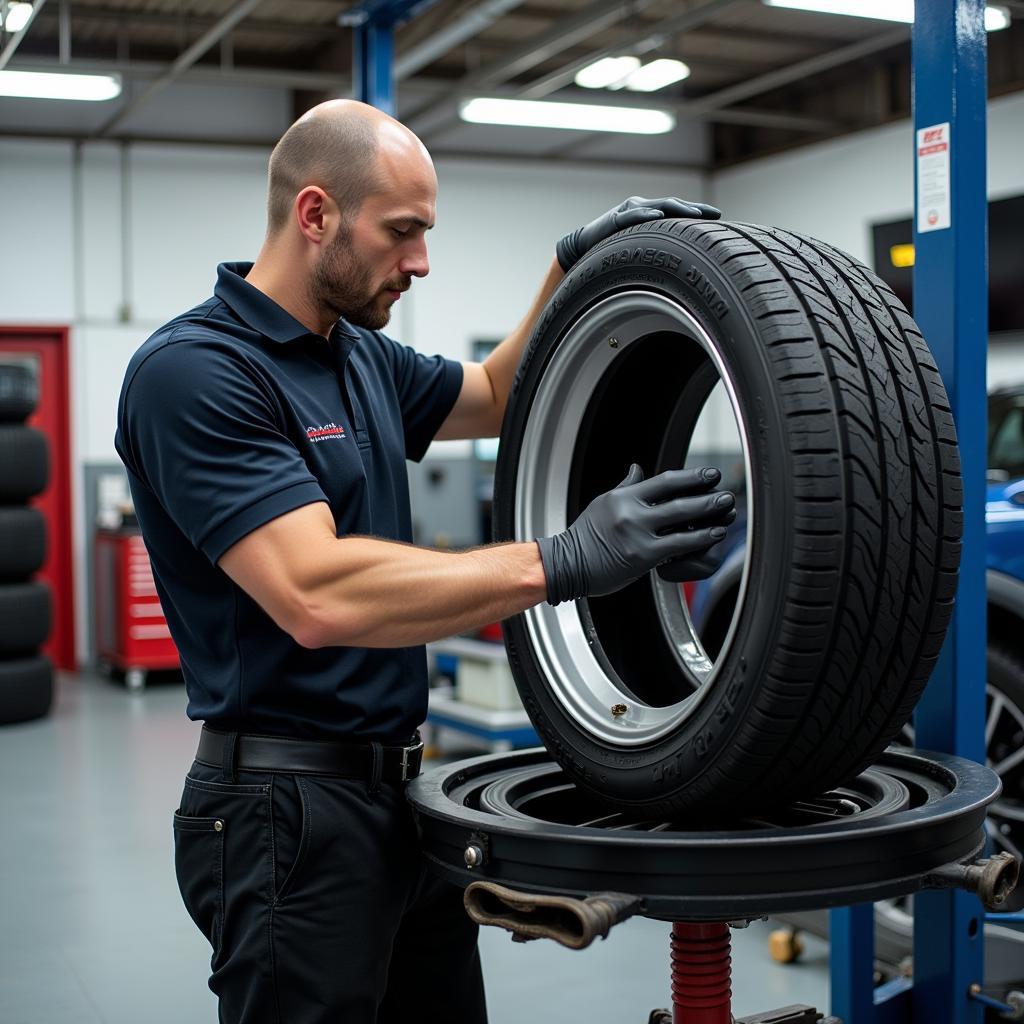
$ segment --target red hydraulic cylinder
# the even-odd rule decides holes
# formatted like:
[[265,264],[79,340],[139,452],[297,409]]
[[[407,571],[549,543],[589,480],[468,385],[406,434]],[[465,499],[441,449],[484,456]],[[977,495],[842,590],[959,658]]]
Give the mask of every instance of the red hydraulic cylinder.
[[722,922],[674,922],[672,930],[671,947],[673,1024],[732,1024],[731,1003],[731,977],[730,934],[728,925]]

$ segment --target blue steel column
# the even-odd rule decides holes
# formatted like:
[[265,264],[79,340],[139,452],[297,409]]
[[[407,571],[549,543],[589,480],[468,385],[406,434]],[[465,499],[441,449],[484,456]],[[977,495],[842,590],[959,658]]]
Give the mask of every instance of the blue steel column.
[[[915,717],[915,742],[918,747],[947,751],[985,763],[984,722],[986,663],[985,525],[987,302],[986,61],[983,0],[917,0],[913,40],[915,139],[919,130],[948,123],[951,191],[949,227],[919,232],[915,214],[914,314],[934,355],[948,391],[957,428],[962,460],[965,518],[960,581],[952,624],[938,665]],[[982,909],[977,898],[958,891],[920,894],[915,900],[913,1023],[924,1024],[982,1024],[982,1007],[967,996],[970,983],[983,980]],[[920,162],[915,158],[915,185]]]
[[394,116],[395,106],[393,67],[394,47],[394,28],[433,6],[438,0],[366,0],[361,5],[342,14],[339,19],[340,24],[353,27],[353,97],[374,106]]
[[389,20],[380,21],[372,17],[354,29],[353,74],[353,94],[355,98],[372,105],[391,115],[395,113],[393,73],[393,41],[394,23]]
[[870,903],[834,909],[829,913],[830,973],[830,1012],[846,1024],[872,1024],[875,1020],[873,996],[874,984],[874,905]]

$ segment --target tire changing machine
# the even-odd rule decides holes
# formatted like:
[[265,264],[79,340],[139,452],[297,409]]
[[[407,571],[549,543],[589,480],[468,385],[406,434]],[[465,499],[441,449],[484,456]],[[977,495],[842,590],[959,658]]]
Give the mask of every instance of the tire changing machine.
[[[976,895],[987,909],[998,909],[1017,883],[1019,864],[1009,853],[984,858],[986,806],[999,795],[999,779],[989,768],[949,755],[891,749],[849,785],[759,816],[740,819],[644,819],[612,811],[577,789],[542,749],[485,756],[434,769],[412,781],[407,792],[416,812],[426,855],[439,872],[465,889],[466,909],[477,922],[505,927],[519,941],[550,937],[571,948],[583,948],[634,914],[671,922],[672,1008],[652,1011],[647,1024],[817,1024],[823,1015],[810,1006],[791,1006],[735,1020],[730,1012],[730,929],[779,912],[853,904],[933,890],[959,890],[975,904],[975,931],[979,930]],[[861,1016],[829,1017],[824,1024],[861,1024]]]
[[[649,1024],[733,1024],[728,1007],[728,923],[767,912],[836,905],[831,921],[832,1009],[841,1024],[982,1024],[982,935],[975,892],[988,909],[996,909],[1014,883],[1016,865],[1004,858],[982,859],[984,807],[997,795],[997,779],[972,761],[983,760],[985,596],[984,567],[986,276],[986,74],[984,0],[918,0],[913,35],[915,150],[915,316],[930,344],[951,399],[961,447],[966,509],[959,599],[941,660],[914,720],[918,744],[951,754],[889,753],[846,789],[789,809],[797,820],[731,824],[718,830],[678,831],[671,822],[607,824],[606,816],[577,817],[582,801],[542,752],[494,755],[416,780],[410,789],[432,858],[451,876],[486,873],[490,880],[470,883],[466,898],[477,914],[507,917],[525,939],[531,926],[581,944],[630,914],[644,913],[673,921],[673,1012],[654,1011]],[[394,109],[393,28],[431,6],[434,0],[367,0],[343,17],[355,32],[354,95],[391,113]],[[915,979],[873,988],[873,900],[915,891]],[[494,878],[520,879],[507,869],[506,842],[544,851],[535,882],[548,896],[502,895]],[[794,1007],[746,1018],[741,1024],[811,1024],[822,1016],[809,1007]],[[609,885],[616,891],[652,890],[634,897],[584,897]]]

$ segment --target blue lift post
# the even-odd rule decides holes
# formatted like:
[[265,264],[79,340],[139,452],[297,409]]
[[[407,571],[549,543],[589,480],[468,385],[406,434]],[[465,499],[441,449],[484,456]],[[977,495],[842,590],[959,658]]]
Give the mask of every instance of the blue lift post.
[[437,0],[367,0],[358,7],[342,15],[342,23],[352,26],[354,35],[353,62],[353,96],[394,116],[395,106],[393,71],[393,37],[395,27],[429,8]]
[[[986,620],[984,503],[987,405],[985,382],[987,331],[986,51],[983,0],[918,0],[913,35],[915,202],[914,315],[936,359],[949,394],[961,449],[965,516],[962,559],[956,607],[941,658],[915,716],[915,743],[920,748],[946,751],[984,763],[985,653]],[[831,916],[832,1012],[847,1024],[982,1024],[983,1006],[969,995],[970,984],[983,981],[983,911],[976,897],[958,890],[922,893],[915,897],[914,984],[901,980],[875,990],[873,984],[874,936],[873,906],[864,905],[833,911]]]
[[[987,331],[987,203],[986,158],[987,83],[983,0],[918,0],[913,42],[916,167],[914,314],[935,356],[950,397],[961,452],[965,513],[962,557],[956,607],[942,656],[915,717],[915,744],[921,748],[943,750],[983,763],[986,671],[985,504],[987,408],[986,387]],[[915,899],[913,1024],[982,1024],[984,1007],[969,995],[970,984],[983,981],[983,910],[976,897],[958,890],[923,894]],[[942,209],[942,188],[946,188],[948,208]],[[946,143],[945,164],[942,151],[932,148]],[[948,188],[940,180],[948,173]]]

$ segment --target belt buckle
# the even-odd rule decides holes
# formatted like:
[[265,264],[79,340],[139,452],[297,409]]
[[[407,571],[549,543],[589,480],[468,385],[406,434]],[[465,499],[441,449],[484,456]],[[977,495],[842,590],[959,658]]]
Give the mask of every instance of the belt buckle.
[[402,748],[402,755],[400,765],[400,781],[405,782],[417,776],[420,772],[424,747],[422,739],[417,738],[417,742]]

